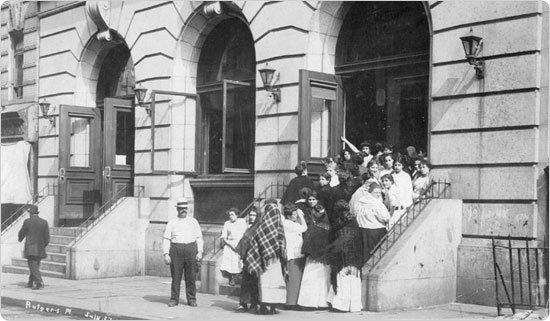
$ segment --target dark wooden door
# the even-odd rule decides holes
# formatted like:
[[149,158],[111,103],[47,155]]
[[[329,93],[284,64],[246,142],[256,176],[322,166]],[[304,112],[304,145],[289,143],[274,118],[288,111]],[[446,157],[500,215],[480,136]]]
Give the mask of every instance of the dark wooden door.
[[60,105],[59,152],[59,220],[80,220],[88,218],[101,203],[101,145],[101,116],[98,108],[92,108],[64,105]]
[[124,99],[107,98],[104,100],[103,139],[103,166],[102,170],[103,178],[103,203],[107,202],[116,195],[117,197],[133,195],[134,134],[135,132],[133,106],[133,101]]
[[340,137],[342,136],[344,119],[342,107],[343,105],[343,99],[341,87],[335,75],[305,70],[300,70],[300,100],[299,117],[300,121],[299,132],[299,160],[308,162],[308,173],[312,176],[316,177],[321,173],[326,171],[323,161],[327,156],[333,156],[338,154],[342,149]]

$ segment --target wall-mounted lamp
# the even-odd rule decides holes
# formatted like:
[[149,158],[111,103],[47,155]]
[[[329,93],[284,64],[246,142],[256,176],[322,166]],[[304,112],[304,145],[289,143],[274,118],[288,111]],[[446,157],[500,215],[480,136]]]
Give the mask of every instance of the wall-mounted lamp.
[[42,113],[43,117],[49,119],[50,124],[54,127],[56,126],[55,119],[55,117],[53,116],[48,116],[49,108],[51,104],[44,99],[40,102],[39,101],[39,106]]
[[479,80],[480,79],[484,78],[484,62],[477,59],[482,47],[483,43],[482,37],[475,36],[473,33],[473,29],[470,29],[470,33],[468,36],[460,37],[464,50],[466,59],[470,65],[473,65],[477,76]]
[[281,98],[280,88],[273,89],[273,78],[275,74],[276,70],[275,69],[270,67],[266,61],[265,67],[261,69],[258,70],[260,74],[265,90],[269,92],[273,97],[276,102],[280,102]]
[[138,106],[143,107],[145,108],[148,115],[150,116],[151,112],[151,110],[150,103],[146,103],[145,100],[147,89],[139,83],[133,88],[136,99],[138,103]]

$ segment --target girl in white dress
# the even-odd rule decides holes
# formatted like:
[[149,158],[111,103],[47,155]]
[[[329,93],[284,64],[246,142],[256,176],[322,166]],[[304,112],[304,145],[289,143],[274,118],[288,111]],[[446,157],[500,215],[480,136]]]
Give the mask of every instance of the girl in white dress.
[[230,218],[225,222],[222,231],[221,238],[224,245],[222,261],[220,270],[228,275],[229,281],[229,285],[233,286],[235,283],[234,276],[242,271],[242,262],[239,254],[235,251],[236,247],[247,228],[246,220],[238,217],[239,210],[235,208],[232,208],[226,211],[226,215]]

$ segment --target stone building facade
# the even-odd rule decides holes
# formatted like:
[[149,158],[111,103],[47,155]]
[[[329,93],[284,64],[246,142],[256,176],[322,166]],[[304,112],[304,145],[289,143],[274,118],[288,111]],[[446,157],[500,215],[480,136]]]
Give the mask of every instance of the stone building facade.
[[[548,4],[542,1],[412,2],[291,1],[273,2],[252,1],[232,2],[171,1],[80,2],[44,1],[22,3],[32,13],[26,16],[24,53],[32,57],[24,68],[24,91],[32,102],[46,98],[52,105],[49,115],[56,117],[56,127],[42,114],[38,121],[36,188],[59,183],[61,195],[73,195],[79,206],[61,200],[57,205],[56,225],[72,225],[87,217],[100,203],[124,186],[143,186],[151,205],[146,239],[145,272],[151,275],[168,273],[161,266],[159,241],[166,221],[173,216],[173,202],[182,195],[190,199],[193,215],[214,232],[225,219],[222,210],[231,206],[243,207],[272,183],[290,181],[294,166],[302,159],[310,162],[313,173],[321,171],[321,158],[340,152],[342,134],[358,145],[367,135],[404,147],[413,144],[428,154],[435,176],[451,181],[453,198],[463,199],[462,240],[458,250],[457,301],[490,305],[493,279],[489,236],[531,236],[539,246],[548,246],[548,181],[543,170],[548,167],[549,30]],[[471,33],[484,38],[479,59],[484,63],[484,78],[478,78],[473,67],[466,62],[460,38]],[[10,65],[2,62],[2,107],[12,102]],[[279,96],[266,92],[258,71],[267,65],[277,70],[272,85],[281,92]],[[6,21],[10,6],[2,5],[2,58],[7,55]],[[139,83],[148,90],[143,108],[135,103],[133,88]],[[356,129],[368,123],[366,131]]]

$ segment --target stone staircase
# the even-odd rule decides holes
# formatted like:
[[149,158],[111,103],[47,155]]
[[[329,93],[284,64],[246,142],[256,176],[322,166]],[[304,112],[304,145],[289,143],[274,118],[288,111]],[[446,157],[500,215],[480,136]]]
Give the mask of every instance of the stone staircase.
[[[69,248],[69,244],[71,244],[82,229],[77,227],[52,227],[50,230],[50,242],[46,248],[47,257],[41,261],[40,270],[43,276],[59,278],[66,278],[66,254]],[[12,258],[12,265],[5,265],[2,267],[2,271],[8,273],[29,274],[27,260],[21,257],[22,258]]]

